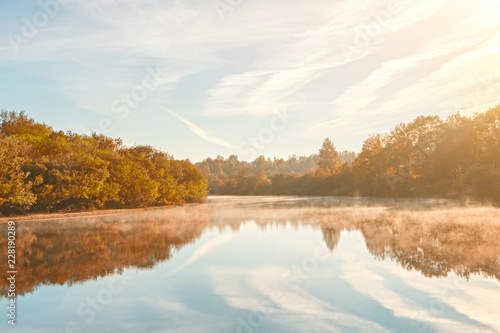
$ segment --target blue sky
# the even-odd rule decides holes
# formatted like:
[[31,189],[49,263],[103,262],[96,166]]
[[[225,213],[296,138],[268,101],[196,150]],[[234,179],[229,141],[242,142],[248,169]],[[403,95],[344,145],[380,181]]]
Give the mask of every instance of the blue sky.
[[387,131],[400,122],[408,122],[420,115],[436,114],[445,117],[459,110],[467,114],[488,109],[500,102],[500,21],[500,3],[496,0],[376,1],[346,0],[316,0],[311,2],[291,0],[126,1],[104,0],[57,0],[25,1],[3,0],[0,5],[0,109],[25,110],[30,116],[55,128],[82,133],[99,132],[112,137],[120,137],[128,144],[149,144],[169,152],[177,158],[199,161],[208,156],[237,154],[242,159],[251,159],[259,155],[287,157],[293,154],[306,155],[316,152],[325,137],[330,137],[338,149],[359,151],[363,142],[370,133]]

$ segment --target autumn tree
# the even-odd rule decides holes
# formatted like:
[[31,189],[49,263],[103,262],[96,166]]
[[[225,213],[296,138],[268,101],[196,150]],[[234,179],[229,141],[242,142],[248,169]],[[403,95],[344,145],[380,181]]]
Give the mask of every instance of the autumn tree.
[[175,161],[173,157],[150,146],[123,147],[121,140],[106,137],[100,134],[82,135],[69,132],[55,131],[48,125],[37,123],[23,112],[19,113],[2,111],[0,117],[0,207],[4,213],[6,207],[14,207],[36,211],[72,211],[103,208],[138,207],[204,201],[206,197],[207,181],[199,169],[188,161]]
[[331,173],[335,171],[339,163],[339,155],[335,148],[333,142],[327,137],[323,142],[322,148],[319,151],[319,159],[318,164],[319,168]]
[[23,207],[25,208],[29,207],[35,203],[37,197],[31,192],[32,183],[26,180],[29,174],[22,169],[29,160],[29,151],[31,148],[29,145],[13,136],[0,136],[0,207],[10,210]]

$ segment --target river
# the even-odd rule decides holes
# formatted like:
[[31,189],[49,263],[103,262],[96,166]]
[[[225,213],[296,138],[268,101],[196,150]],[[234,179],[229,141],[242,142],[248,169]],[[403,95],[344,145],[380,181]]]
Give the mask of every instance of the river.
[[[245,332],[500,332],[500,210],[493,207],[476,206],[444,200],[398,200],[308,197],[210,197],[206,204],[109,215],[23,221],[17,222],[17,314],[15,332]],[[7,272],[7,223],[0,225],[0,270]],[[7,314],[9,282],[3,278],[0,284],[2,310]],[[6,316],[2,314],[1,332],[10,328]]]

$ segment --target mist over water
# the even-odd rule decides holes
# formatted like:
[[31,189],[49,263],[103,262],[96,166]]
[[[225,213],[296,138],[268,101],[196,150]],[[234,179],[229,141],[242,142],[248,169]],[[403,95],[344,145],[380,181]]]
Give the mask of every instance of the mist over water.
[[[161,332],[442,332],[500,331],[498,308],[500,301],[500,211],[492,207],[475,206],[448,200],[394,200],[332,197],[210,197],[207,204],[108,215],[17,222],[18,278],[19,332],[112,332],[116,331]],[[1,307],[7,306],[7,281],[1,281]],[[5,246],[6,224],[1,223],[0,247]],[[0,269],[6,271],[6,258],[4,252],[0,256]]]

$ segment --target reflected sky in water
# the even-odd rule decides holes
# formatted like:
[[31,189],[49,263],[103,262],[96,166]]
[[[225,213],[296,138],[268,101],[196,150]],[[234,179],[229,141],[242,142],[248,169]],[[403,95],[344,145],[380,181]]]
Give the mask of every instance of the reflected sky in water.
[[[17,332],[269,332],[500,332],[500,280],[500,212],[495,208],[463,206],[457,203],[439,200],[395,201],[335,198],[226,198],[211,198],[208,204],[121,214],[25,222],[18,222],[18,243],[19,263]],[[6,282],[0,284],[2,309],[6,307]],[[0,269],[6,271],[6,259],[0,253]],[[9,328],[5,319],[0,325],[2,331]],[[5,239],[0,239],[0,247],[5,248]],[[0,229],[6,235],[4,223]]]

